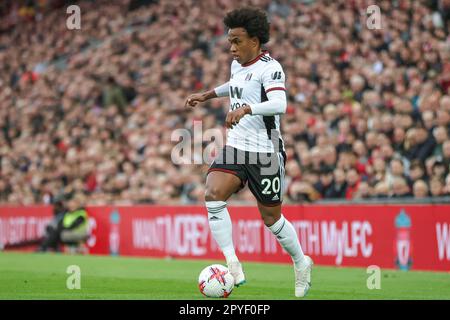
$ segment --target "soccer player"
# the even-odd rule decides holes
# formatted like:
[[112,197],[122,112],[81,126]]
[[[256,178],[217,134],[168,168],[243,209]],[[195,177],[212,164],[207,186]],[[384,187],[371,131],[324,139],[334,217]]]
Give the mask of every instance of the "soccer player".
[[230,51],[233,58],[230,80],[212,90],[188,96],[184,105],[193,107],[212,98],[230,96],[230,108],[225,121],[228,131],[226,144],[209,168],[206,180],[205,202],[207,207],[209,224],[212,235],[225,256],[228,267],[235,280],[236,287],[246,282],[241,263],[236,256],[232,236],[232,225],[226,202],[232,194],[237,192],[247,184],[257,200],[258,208],[264,222],[293,260],[295,277],[295,295],[302,298],[306,295],[311,285],[312,259],[304,255],[295,230],[292,225],[281,213],[286,155],[280,132],[280,115],[286,112],[285,74],[280,64],[262,49],[262,45],[269,41],[269,23],[265,12],[257,8],[245,7],[229,12],[224,19],[224,23],[228,29],[228,40],[231,46]]

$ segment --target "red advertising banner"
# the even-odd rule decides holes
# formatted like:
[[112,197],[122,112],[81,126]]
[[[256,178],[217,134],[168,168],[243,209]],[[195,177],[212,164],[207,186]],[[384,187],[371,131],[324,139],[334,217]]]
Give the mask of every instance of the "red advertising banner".
[[[309,205],[305,206],[283,206],[283,213],[292,223],[298,234],[304,252],[312,257],[316,264],[340,266],[362,266],[377,265],[384,268],[391,268],[423,270],[450,270],[450,205],[444,205],[320,205]],[[160,206],[134,206],[132,207],[98,207],[89,209],[90,216],[95,220],[93,233],[96,240],[91,243],[91,253],[121,255],[215,259],[224,259],[209,231],[206,208],[197,206],[164,207]],[[281,248],[276,239],[264,225],[256,207],[235,207],[229,206],[233,224],[233,238],[237,254],[242,261],[290,262],[290,258]]]
[[45,228],[51,220],[53,216],[53,210],[51,206],[32,206],[22,207],[0,206],[0,249],[8,245],[13,245],[26,242],[31,242],[42,237],[45,232]]
[[[283,206],[283,214],[290,220],[297,232],[304,252],[312,257],[316,264],[336,266],[353,266],[366,267],[370,265],[377,265],[383,268],[450,271],[450,205],[307,205],[303,206]],[[223,256],[210,234],[206,209],[201,206],[143,206],[109,207],[88,207],[90,229],[92,234],[88,242],[90,253],[132,256],[168,257],[223,260]],[[290,263],[290,258],[282,249],[273,235],[264,225],[256,207],[241,207],[229,206],[233,224],[233,239],[238,257],[244,261],[260,261]],[[22,240],[42,232],[44,223],[51,218],[51,209],[47,207],[19,208],[4,208],[0,209],[0,244]]]

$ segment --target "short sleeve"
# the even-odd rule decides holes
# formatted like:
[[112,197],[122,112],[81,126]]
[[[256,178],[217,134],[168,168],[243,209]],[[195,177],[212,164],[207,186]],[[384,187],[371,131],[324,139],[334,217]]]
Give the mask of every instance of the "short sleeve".
[[285,74],[280,64],[278,63],[272,63],[266,67],[261,76],[262,78],[261,80],[266,94],[272,91],[279,90],[286,91],[285,82]]

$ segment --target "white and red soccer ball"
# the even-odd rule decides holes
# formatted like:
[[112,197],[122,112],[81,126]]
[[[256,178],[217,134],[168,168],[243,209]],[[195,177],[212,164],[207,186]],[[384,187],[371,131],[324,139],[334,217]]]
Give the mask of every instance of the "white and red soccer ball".
[[230,273],[227,267],[219,264],[213,264],[203,269],[199,275],[198,284],[201,293],[207,297],[214,298],[227,298],[231,293],[234,287],[234,278]]

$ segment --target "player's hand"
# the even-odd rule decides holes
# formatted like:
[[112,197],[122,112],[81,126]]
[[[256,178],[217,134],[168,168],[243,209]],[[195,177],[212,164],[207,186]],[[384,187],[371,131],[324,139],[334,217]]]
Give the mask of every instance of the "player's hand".
[[204,94],[202,93],[194,93],[196,94],[192,94],[187,97],[185,103],[185,107],[195,107],[198,103],[203,102],[207,100]]
[[225,122],[226,127],[230,129],[235,125],[238,124],[241,118],[248,114],[251,114],[251,110],[250,106],[245,104],[244,106],[228,113]]

